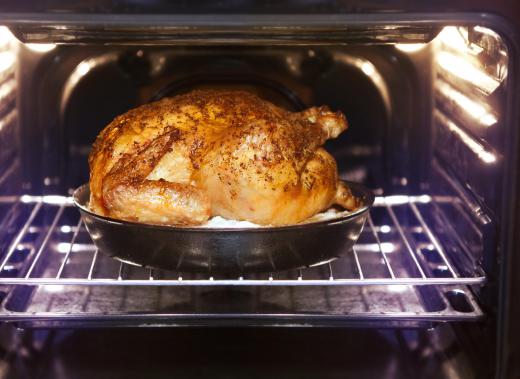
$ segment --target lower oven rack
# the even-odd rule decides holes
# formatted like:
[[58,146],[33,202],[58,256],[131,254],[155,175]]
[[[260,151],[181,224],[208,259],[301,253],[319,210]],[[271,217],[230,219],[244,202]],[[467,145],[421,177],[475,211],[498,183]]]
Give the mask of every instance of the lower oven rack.
[[[13,203],[3,223],[9,224],[0,265],[0,283],[6,295],[0,310],[0,320],[21,322],[33,326],[57,326],[88,321],[97,325],[195,325],[226,324],[239,325],[344,325],[358,322],[405,326],[417,325],[428,322],[478,319],[483,315],[473,294],[486,279],[478,265],[467,267],[464,249],[447,251],[437,232],[439,226],[434,217],[437,203],[452,204],[460,209],[453,198],[432,198],[428,196],[378,196],[358,243],[345,257],[314,267],[275,273],[249,274],[240,277],[218,276],[172,272],[139,267],[110,259],[96,249],[69,197],[59,196],[25,196],[0,200]],[[443,239],[448,238],[441,229]]]

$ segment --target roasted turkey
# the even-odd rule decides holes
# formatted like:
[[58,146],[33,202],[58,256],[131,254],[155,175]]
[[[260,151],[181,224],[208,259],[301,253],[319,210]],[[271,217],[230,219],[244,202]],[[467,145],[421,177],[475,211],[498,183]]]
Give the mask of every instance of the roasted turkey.
[[346,118],[339,112],[332,113],[327,107],[314,107],[299,113],[293,113],[272,104],[249,92],[232,90],[198,90],[141,106],[115,118],[98,136],[89,157],[91,198],[89,207],[96,213],[114,218],[145,223],[168,225],[198,225],[215,216],[238,220],[244,220],[263,225],[286,225],[298,223],[335,204],[351,210],[359,205],[346,186],[339,182],[335,160],[321,147],[327,139],[336,137],[347,128]]

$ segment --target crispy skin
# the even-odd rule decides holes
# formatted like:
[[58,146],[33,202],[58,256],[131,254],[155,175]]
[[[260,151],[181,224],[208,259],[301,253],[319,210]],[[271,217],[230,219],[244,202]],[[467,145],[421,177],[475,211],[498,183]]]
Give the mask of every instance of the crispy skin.
[[232,219],[245,220],[260,224],[284,225],[297,223],[337,203],[351,210],[357,205],[348,188],[338,184],[336,162],[321,146],[329,138],[334,138],[347,128],[345,117],[339,112],[333,113],[326,107],[312,108],[300,113],[291,113],[245,91],[217,90],[200,90],[138,107],[114,119],[98,136],[89,157],[91,194],[90,207],[96,213],[120,219],[164,225],[197,225],[216,215]]

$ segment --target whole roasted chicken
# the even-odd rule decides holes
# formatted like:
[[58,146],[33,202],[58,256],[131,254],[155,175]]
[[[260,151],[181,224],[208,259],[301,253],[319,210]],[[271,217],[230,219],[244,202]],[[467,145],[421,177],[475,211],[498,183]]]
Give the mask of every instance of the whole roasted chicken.
[[283,225],[298,223],[335,204],[351,210],[357,207],[356,200],[345,185],[338,181],[336,162],[321,146],[327,139],[336,137],[347,128],[346,118],[339,112],[333,113],[326,107],[311,108],[299,113],[292,113],[245,91],[227,90],[199,90],[141,106],[115,118],[98,136],[89,157],[91,198],[90,207],[95,213],[119,219],[153,224],[174,225],[198,225],[217,215],[228,219],[245,220],[258,224]]

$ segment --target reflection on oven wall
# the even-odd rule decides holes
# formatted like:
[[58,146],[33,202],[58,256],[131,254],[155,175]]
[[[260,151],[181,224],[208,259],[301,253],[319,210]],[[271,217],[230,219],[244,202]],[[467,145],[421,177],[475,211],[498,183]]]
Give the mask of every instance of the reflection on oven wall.
[[434,59],[435,65],[435,108],[433,115],[436,133],[435,146],[436,157],[447,170],[451,170],[465,189],[473,194],[477,199],[491,209],[497,209],[497,182],[501,174],[502,151],[504,150],[504,130],[501,105],[505,103],[507,68],[507,49],[498,35],[489,29],[477,26],[472,28],[458,27],[446,27],[437,39]]
[[[18,127],[19,115],[17,107],[18,86],[17,81],[17,53],[19,46],[18,42],[6,27],[0,27],[0,237],[3,237],[8,230],[10,223],[10,216],[12,213],[13,198],[20,194],[22,189],[21,166],[21,155],[19,129]],[[0,238],[0,249],[4,248],[5,240]]]
[[[425,189],[434,199],[452,199],[448,202],[435,201],[429,222],[433,225],[435,231],[447,245],[446,250],[456,252],[453,256],[461,267],[483,268],[490,276],[497,272],[496,257],[498,249],[496,232],[499,227],[501,198],[500,193],[504,176],[502,165],[506,131],[504,121],[506,99],[508,58],[507,48],[501,37],[491,30],[480,26],[464,27],[447,26],[430,44],[397,44],[397,49],[410,57],[417,67],[422,67],[425,58],[431,63],[431,76],[421,75],[431,87],[432,99],[432,109],[427,114],[430,120],[424,120],[423,124],[432,126],[430,132],[425,131],[431,140],[430,144],[424,144],[423,148],[428,149],[429,163],[424,167],[428,172]],[[496,304],[496,299],[491,299],[492,304]]]
[[504,179],[502,163],[505,146],[504,105],[506,101],[508,54],[503,40],[494,32],[484,27],[445,27],[434,42],[434,109],[432,114],[434,131],[431,189],[433,196],[449,196],[457,200],[450,209],[440,206],[434,214],[440,232],[457,237],[458,244],[463,253],[458,256],[471,266],[481,265],[487,272],[495,272],[496,234],[497,223],[500,219],[501,183]]

